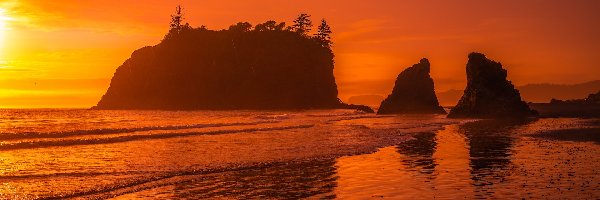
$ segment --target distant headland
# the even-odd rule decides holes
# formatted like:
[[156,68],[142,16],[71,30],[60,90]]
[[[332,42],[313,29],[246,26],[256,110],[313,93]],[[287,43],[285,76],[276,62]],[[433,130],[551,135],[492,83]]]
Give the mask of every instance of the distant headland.
[[159,44],[138,49],[117,69],[111,81],[110,87],[94,109],[157,109],[180,110],[209,109],[214,110],[241,109],[331,109],[341,108],[356,109],[372,112],[370,107],[344,104],[337,98],[338,92],[333,72],[334,66],[334,55],[331,49],[331,30],[325,19],[321,20],[315,33],[311,35],[312,23],[309,14],[300,14],[291,27],[282,22],[268,21],[254,26],[247,22],[241,22],[222,30],[210,30],[203,26],[194,29],[184,22],[181,7],[177,7],[176,13],[172,17],[169,32]]
[[595,93],[589,94],[587,98],[580,99],[562,100],[553,99],[548,103],[530,103],[530,106],[540,112],[543,117],[577,117],[592,118],[596,118],[600,117],[600,91]]

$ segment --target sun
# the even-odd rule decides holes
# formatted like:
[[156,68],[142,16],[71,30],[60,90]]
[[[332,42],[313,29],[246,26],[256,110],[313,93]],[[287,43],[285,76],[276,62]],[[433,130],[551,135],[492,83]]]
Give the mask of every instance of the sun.
[[0,9],[0,30],[4,31],[9,29],[9,21],[11,21],[13,20],[8,14],[5,9],[1,8]]
[[12,21],[13,19],[12,17],[8,16],[8,13],[4,8],[0,8],[0,30],[5,30],[9,29],[8,25],[9,21]]
[[5,44],[5,40],[6,32],[10,29],[9,22],[13,20],[14,19],[10,17],[5,9],[1,8],[0,9],[0,55],[2,54]]

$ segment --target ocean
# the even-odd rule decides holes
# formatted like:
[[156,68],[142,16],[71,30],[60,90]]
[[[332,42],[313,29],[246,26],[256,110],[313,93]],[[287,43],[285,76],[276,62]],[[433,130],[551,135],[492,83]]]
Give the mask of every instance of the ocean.
[[600,199],[600,142],[600,119],[555,118],[520,120],[474,120],[448,119],[443,115],[378,115],[349,110],[273,111],[120,111],[73,109],[0,109],[0,199],[203,199],[268,199],[331,198],[350,199],[379,198],[404,199],[461,198],[507,198]]

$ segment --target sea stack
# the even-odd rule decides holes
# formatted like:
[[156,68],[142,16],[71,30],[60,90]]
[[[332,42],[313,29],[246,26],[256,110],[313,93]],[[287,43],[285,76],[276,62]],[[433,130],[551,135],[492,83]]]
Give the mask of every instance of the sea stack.
[[222,110],[245,109],[264,110],[329,109],[356,109],[368,112],[373,112],[368,106],[343,104],[337,97],[338,91],[333,72],[334,66],[334,55],[330,47],[322,41],[299,33],[276,27],[263,30],[262,25],[252,29],[248,23],[239,23],[226,30],[208,30],[204,28],[187,28],[180,30],[172,30],[161,43],[137,50],[117,69],[105,94],[94,108],[99,109],[150,109],[173,110]]
[[530,109],[526,102],[522,101],[519,91],[515,88],[511,82],[507,80],[507,71],[503,69],[501,63],[488,59],[484,54],[478,53],[472,53],[468,55],[469,60],[466,66],[467,80],[467,85],[462,97],[456,106],[452,108],[448,116],[451,118],[494,118],[517,117],[526,117],[536,115],[536,112]]
[[426,58],[422,58],[419,63],[402,71],[398,76],[391,94],[383,101],[382,101],[377,114],[446,114],[445,110],[440,106],[434,90],[434,82],[430,75],[430,63]]

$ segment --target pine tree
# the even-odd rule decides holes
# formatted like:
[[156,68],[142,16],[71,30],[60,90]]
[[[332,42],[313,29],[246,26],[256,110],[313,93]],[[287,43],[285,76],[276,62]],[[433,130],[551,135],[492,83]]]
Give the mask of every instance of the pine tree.
[[312,30],[312,22],[310,19],[311,16],[307,14],[303,13],[302,14],[301,13],[295,21],[294,19],[294,25],[292,26],[292,30],[303,35],[305,35]]
[[184,25],[182,25],[184,19],[184,15],[182,6],[180,5],[179,4],[176,8],[175,14],[171,15],[170,29],[173,30],[175,30],[177,32],[181,31]]
[[315,34],[315,38],[322,43],[323,46],[329,47],[333,44],[331,41],[331,34],[332,32],[330,27],[327,23],[325,19],[323,19],[322,18],[321,23],[318,27],[317,33]]

